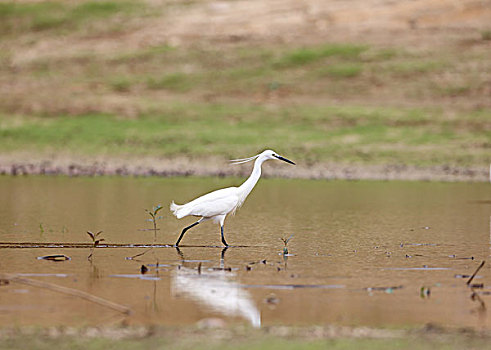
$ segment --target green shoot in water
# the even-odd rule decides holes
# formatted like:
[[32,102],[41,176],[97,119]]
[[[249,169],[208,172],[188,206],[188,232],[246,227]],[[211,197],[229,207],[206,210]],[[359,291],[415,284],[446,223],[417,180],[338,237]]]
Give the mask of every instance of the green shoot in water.
[[289,253],[288,248],[287,246],[289,242],[293,237],[294,235],[292,234],[288,239],[284,238],[280,238],[283,243],[284,243],[283,254],[284,255],[290,254]]
[[104,231],[99,231],[96,233],[95,234],[90,231],[87,231],[87,233],[90,237],[92,239],[93,247],[92,245],[91,251],[88,257],[87,258],[89,261],[92,258],[94,249],[100,242],[104,241],[103,237],[98,239],[98,236]]
[[157,220],[159,220],[163,218],[162,216],[157,216],[157,214],[162,208],[162,206],[160,204],[154,207],[153,207],[151,211],[147,209],[144,210],[151,216],[151,219],[146,219],[149,221],[153,223],[154,239],[154,243],[156,240],[156,234],[157,230],[160,230],[157,227]]

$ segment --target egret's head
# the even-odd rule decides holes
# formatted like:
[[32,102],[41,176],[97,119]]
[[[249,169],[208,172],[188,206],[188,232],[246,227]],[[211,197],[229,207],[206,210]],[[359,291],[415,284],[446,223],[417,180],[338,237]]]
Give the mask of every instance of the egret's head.
[[277,154],[277,153],[272,150],[264,150],[259,156],[259,157],[263,157],[267,160],[268,159],[277,160],[281,160],[291,164],[295,165],[295,163]]
[[281,156],[280,156],[275,152],[271,150],[266,150],[261,153],[252,157],[240,159],[235,159],[230,161],[234,164],[240,164],[248,162],[253,160],[260,159],[261,163],[266,160],[272,159],[273,160],[282,160],[288,163],[295,165],[295,163]]

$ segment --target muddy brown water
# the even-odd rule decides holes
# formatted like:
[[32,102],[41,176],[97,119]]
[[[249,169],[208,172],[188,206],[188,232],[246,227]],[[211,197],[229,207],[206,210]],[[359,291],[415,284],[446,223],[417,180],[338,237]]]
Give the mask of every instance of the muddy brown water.
[[[105,306],[53,290],[15,282],[0,286],[0,325],[61,325],[142,324],[189,325],[207,319],[220,319],[229,324],[244,323],[252,326],[328,324],[382,326],[407,326],[431,323],[453,326],[491,328],[487,310],[491,304],[491,260],[480,270],[472,283],[482,284],[482,288],[470,289],[465,283],[482,261],[489,259],[490,239],[491,185],[483,183],[373,182],[286,180],[262,179],[238,213],[226,219],[225,235],[232,247],[224,251],[220,247],[219,226],[209,221],[188,231],[179,250],[171,247],[183,227],[194,222],[191,218],[176,220],[167,209],[171,200],[182,203],[211,190],[241,183],[241,178],[130,178],[0,177],[0,272],[71,288],[129,307],[133,312],[128,316]],[[163,205],[155,249],[134,244],[154,244],[154,232],[141,230],[152,228],[145,210],[157,204]],[[88,230],[94,232],[101,230],[105,241],[94,250],[92,260],[86,260],[92,249],[79,243],[89,244]],[[38,260],[39,256],[62,253],[72,259],[65,261]],[[290,256],[284,258],[282,239],[294,234],[288,245]],[[148,268],[147,274],[141,275],[141,264]],[[144,252],[140,257],[126,259]]]

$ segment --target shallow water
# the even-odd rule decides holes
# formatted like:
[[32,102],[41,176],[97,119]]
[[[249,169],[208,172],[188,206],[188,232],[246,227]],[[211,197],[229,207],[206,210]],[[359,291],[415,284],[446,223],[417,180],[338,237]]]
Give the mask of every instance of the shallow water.
[[[278,324],[301,325],[333,323],[343,325],[396,326],[419,325],[431,322],[439,324],[491,328],[485,307],[491,305],[490,271],[491,261],[480,270],[473,283],[484,283],[473,300],[466,282],[482,261],[488,259],[490,243],[491,185],[479,183],[353,182],[262,179],[237,215],[226,219],[225,235],[232,248],[221,250],[218,224],[206,222],[188,231],[179,250],[164,245],[174,243],[183,227],[193,223],[192,217],[178,220],[171,216],[167,206],[171,200],[182,203],[211,190],[240,183],[240,179],[138,178],[0,177],[0,273],[20,274],[20,277],[73,288],[130,307],[133,314],[127,316],[107,307],[52,290],[15,282],[0,286],[0,325],[94,325],[124,322],[128,324],[193,324],[203,319],[220,318],[229,323],[244,323],[256,326]],[[154,232],[142,230],[152,228],[145,210],[157,204],[164,205],[156,242],[162,247],[106,247],[112,244],[154,244]],[[92,261],[87,260],[91,248],[60,247],[59,243],[91,243],[86,231],[99,232],[105,241],[93,251]],[[39,256],[63,253],[72,259],[65,261],[38,260]],[[50,248],[44,245],[7,248],[8,243],[57,243]],[[281,239],[294,234],[288,245],[290,256],[283,257]],[[140,272],[142,263],[150,269],[144,276]],[[144,252],[140,257],[126,259]]]

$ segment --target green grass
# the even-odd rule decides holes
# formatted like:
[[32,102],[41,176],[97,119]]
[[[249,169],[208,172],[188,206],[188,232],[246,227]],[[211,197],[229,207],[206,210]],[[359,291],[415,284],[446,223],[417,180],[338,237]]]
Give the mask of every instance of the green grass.
[[329,76],[335,78],[352,78],[357,76],[361,74],[363,70],[363,66],[360,64],[333,64],[321,69],[318,74]]
[[484,30],[482,31],[481,32],[481,36],[482,40],[487,41],[491,40],[491,30]]
[[192,87],[193,83],[193,77],[187,74],[179,72],[172,73],[159,77],[154,77],[148,78],[146,83],[148,88],[154,90],[161,90],[159,89],[183,92],[189,91]]
[[118,76],[111,80],[110,79],[109,85],[112,89],[113,90],[117,92],[129,92],[133,84],[133,82],[131,78],[123,76]]
[[442,62],[434,61],[416,61],[411,60],[407,61],[397,62],[386,64],[383,69],[393,74],[405,76],[410,76],[414,74],[434,72],[441,71],[446,68],[446,63]]
[[60,350],[67,349],[85,349],[90,350],[107,349],[136,350],[141,349],[150,350],[154,349],[199,350],[215,349],[220,350],[236,349],[241,350],[294,350],[298,349],[309,350],[319,350],[323,349],[340,350],[362,349],[369,350],[415,349],[424,350],[491,349],[491,345],[486,337],[472,337],[458,334],[439,336],[441,335],[410,336],[406,335],[401,337],[376,339],[368,338],[348,338],[314,339],[310,340],[306,337],[297,337],[293,336],[285,337],[263,335],[255,333],[249,337],[239,336],[233,339],[229,336],[221,337],[213,336],[216,332],[212,330],[210,336],[205,338],[206,332],[196,331],[195,335],[189,332],[182,336],[175,335],[169,336],[153,336],[140,338],[120,339],[119,340],[99,337],[67,336],[52,338],[44,336],[16,336],[3,339],[0,345],[0,350],[29,349],[46,350],[55,348]]
[[327,44],[317,47],[303,48],[297,49],[284,53],[275,63],[276,66],[283,68],[306,65],[330,57],[336,57],[346,59],[355,59],[359,58],[360,54],[368,49],[366,46],[346,44]]
[[129,15],[130,11],[137,9],[138,4],[130,1],[91,1],[76,3],[57,1],[29,2],[22,2],[9,1],[0,3],[0,36],[12,35],[16,35],[31,31],[37,32],[63,28],[73,30],[94,21],[101,20],[120,14],[124,14]]
[[308,107],[286,108],[272,111],[264,107],[251,105],[203,104],[190,106],[185,104],[168,104],[160,109],[131,119],[110,115],[97,114],[52,117],[0,116],[0,152],[13,152],[19,149],[51,152],[59,149],[76,154],[145,155],[171,156],[192,154],[196,156],[220,156],[224,158],[252,155],[266,147],[278,149],[292,157],[310,162],[327,161],[366,163],[394,163],[420,165],[430,165],[436,162],[463,166],[484,163],[489,160],[488,148],[491,136],[486,112],[450,118],[440,111],[429,110],[353,107]]

